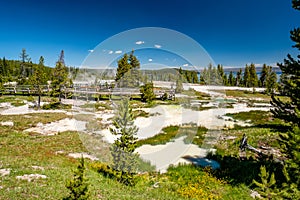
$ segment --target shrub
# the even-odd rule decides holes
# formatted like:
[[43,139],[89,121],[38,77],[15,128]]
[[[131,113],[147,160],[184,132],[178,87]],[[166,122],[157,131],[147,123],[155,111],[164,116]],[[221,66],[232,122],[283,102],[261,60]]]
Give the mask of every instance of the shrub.
[[262,165],[260,168],[260,172],[259,176],[261,180],[261,182],[259,182],[255,180],[253,180],[253,182],[257,188],[261,196],[267,199],[271,199],[277,196],[277,192],[275,191],[274,187],[276,184],[275,176],[273,172],[270,177],[269,172],[267,172],[266,167]]
[[108,165],[104,163],[98,162],[94,162],[96,163],[92,163],[91,166],[92,169],[106,177],[112,178],[116,177],[116,172]]
[[72,106],[71,105],[63,104],[59,102],[51,102],[48,104],[44,104],[42,107],[42,109],[46,110],[59,109],[71,109]]
[[164,100],[162,101],[168,100],[168,94],[166,92],[162,95],[161,100]]
[[72,179],[66,183],[66,188],[69,189],[69,193],[68,197],[64,198],[64,200],[85,200],[89,198],[89,196],[88,185],[87,180],[84,175],[85,170],[85,166],[84,159],[85,158],[81,157],[77,170],[74,171],[74,174]]
[[141,100],[144,102],[151,103],[155,97],[153,90],[153,83],[146,83],[145,85],[141,87],[140,92],[142,93],[141,96]]

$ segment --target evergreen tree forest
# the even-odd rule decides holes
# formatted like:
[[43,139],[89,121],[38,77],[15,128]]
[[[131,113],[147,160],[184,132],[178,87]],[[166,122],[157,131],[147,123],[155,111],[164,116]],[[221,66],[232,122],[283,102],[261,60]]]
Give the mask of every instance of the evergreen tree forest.
[[[221,65],[214,66],[210,64],[208,67],[199,72],[196,70],[190,70],[182,69],[181,67],[172,69],[156,70],[149,71],[140,69],[140,62],[134,54],[134,50],[129,54],[125,54],[118,62],[117,72],[114,79],[119,87],[139,87],[143,81],[145,83],[150,81],[170,81],[177,82],[179,75],[182,83],[188,83],[210,85],[239,86],[240,87],[262,87],[266,88],[266,94],[274,94],[277,90],[286,91],[282,85],[285,80],[284,73],[280,78],[280,83],[278,83],[276,73],[272,67],[264,64],[261,71],[257,71],[255,66],[253,63],[237,70],[232,71],[224,70],[223,66]],[[53,90],[52,95],[57,96],[61,96],[60,88],[71,86],[72,84],[71,77],[75,78],[79,68],[72,67],[68,67],[64,61],[64,52],[62,51],[54,67],[44,66],[45,58],[41,56],[39,63],[33,63],[26,49],[22,49],[18,60],[7,60],[4,56],[0,61],[0,87],[9,86],[10,83],[14,82],[18,85],[30,85],[38,91],[42,91],[41,86],[49,85]],[[260,76],[257,75],[259,72]]]
[[[300,121],[300,53],[299,55],[300,47],[300,27],[290,30],[290,37],[294,44],[293,48],[297,48],[298,52],[297,58],[293,58],[289,53],[283,63],[278,64],[282,71],[280,87],[280,95],[284,95],[289,97],[289,101],[282,101],[278,96],[272,95],[272,100],[271,102],[274,107],[272,111],[274,117],[284,120],[289,126],[287,132],[281,133],[280,136],[281,150],[285,155],[287,159],[284,162],[286,182],[282,186],[282,195],[284,199],[300,199],[300,174],[299,170],[300,166],[300,127],[299,129]],[[293,0],[292,3],[294,9],[300,11],[300,0]]]
[[[57,82],[63,82],[70,81],[69,76],[75,77],[78,70],[78,68],[66,66],[64,62],[64,55],[63,50],[57,62],[55,67],[45,66],[44,61],[45,63],[45,57],[41,56],[38,63],[33,63],[30,57],[27,53],[26,49],[22,49],[20,56],[19,55],[20,60],[8,60],[4,57],[1,59],[0,57],[0,89],[6,86],[19,85],[28,85],[32,87],[32,89],[36,89],[37,93],[40,95],[44,86],[54,87],[54,85],[50,85],[50,82],[54,83]],[[65,71],[63,76],[57,76],[59,66],[64,66],[64,71]]]
[[[244,69],[241,68],[237,71],[229,71],[229,73],[225,73],[222,65],[217,65],[217,67],[213,67],[211,64],[206,68],[203,69],[200,73],[200,84],[211,85],[237,86],[242,87],[262,87],[266,88],[266,94],[273,94],[277,89],[278,82],[277,81],[277,77],[276,73],[272,67],[273,66],[268,66],[264,64],[260,72],[257,71],[255,66],[252,62],[250,65],[246,65]],[[260,73],[260,76],[257,75]]]

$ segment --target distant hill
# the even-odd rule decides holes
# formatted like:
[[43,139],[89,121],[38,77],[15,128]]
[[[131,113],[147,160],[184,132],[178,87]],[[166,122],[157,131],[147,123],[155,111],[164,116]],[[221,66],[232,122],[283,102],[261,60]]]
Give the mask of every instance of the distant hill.
[[[239,68],[224,68],[224,72],[226,73],[230,73],[230,71],[234,72],[235,73],[239,71],[241,69]],[[281,71],[279,67],[274,67],[271,69],[275,70],[275,71],[277,74],[281,74]],[[256,67],[256,72],[259,73],[262,71],[262,67]],[[244,70],[244,66],[242,69]]]

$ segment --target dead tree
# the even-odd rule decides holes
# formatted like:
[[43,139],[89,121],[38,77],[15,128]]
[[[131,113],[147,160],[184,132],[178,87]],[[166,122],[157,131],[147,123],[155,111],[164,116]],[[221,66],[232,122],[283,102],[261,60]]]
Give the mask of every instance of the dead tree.
[[256,153],[260,156],[264,155],[263,154],[263,152],[258,149],[257,149],[252,146],[248,144],[247,140],[247,136],[244,134],[243,133],[243,138],[241,139],[239,149],[243,152],[247,150],[245,149],[248,149]]

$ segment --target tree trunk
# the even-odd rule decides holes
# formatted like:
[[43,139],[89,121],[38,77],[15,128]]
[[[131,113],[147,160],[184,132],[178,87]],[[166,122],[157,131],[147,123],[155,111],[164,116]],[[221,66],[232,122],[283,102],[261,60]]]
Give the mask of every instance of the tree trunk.
[[40,109],[41,95],[39,91],[38,100],[38,110],[40,110]]

